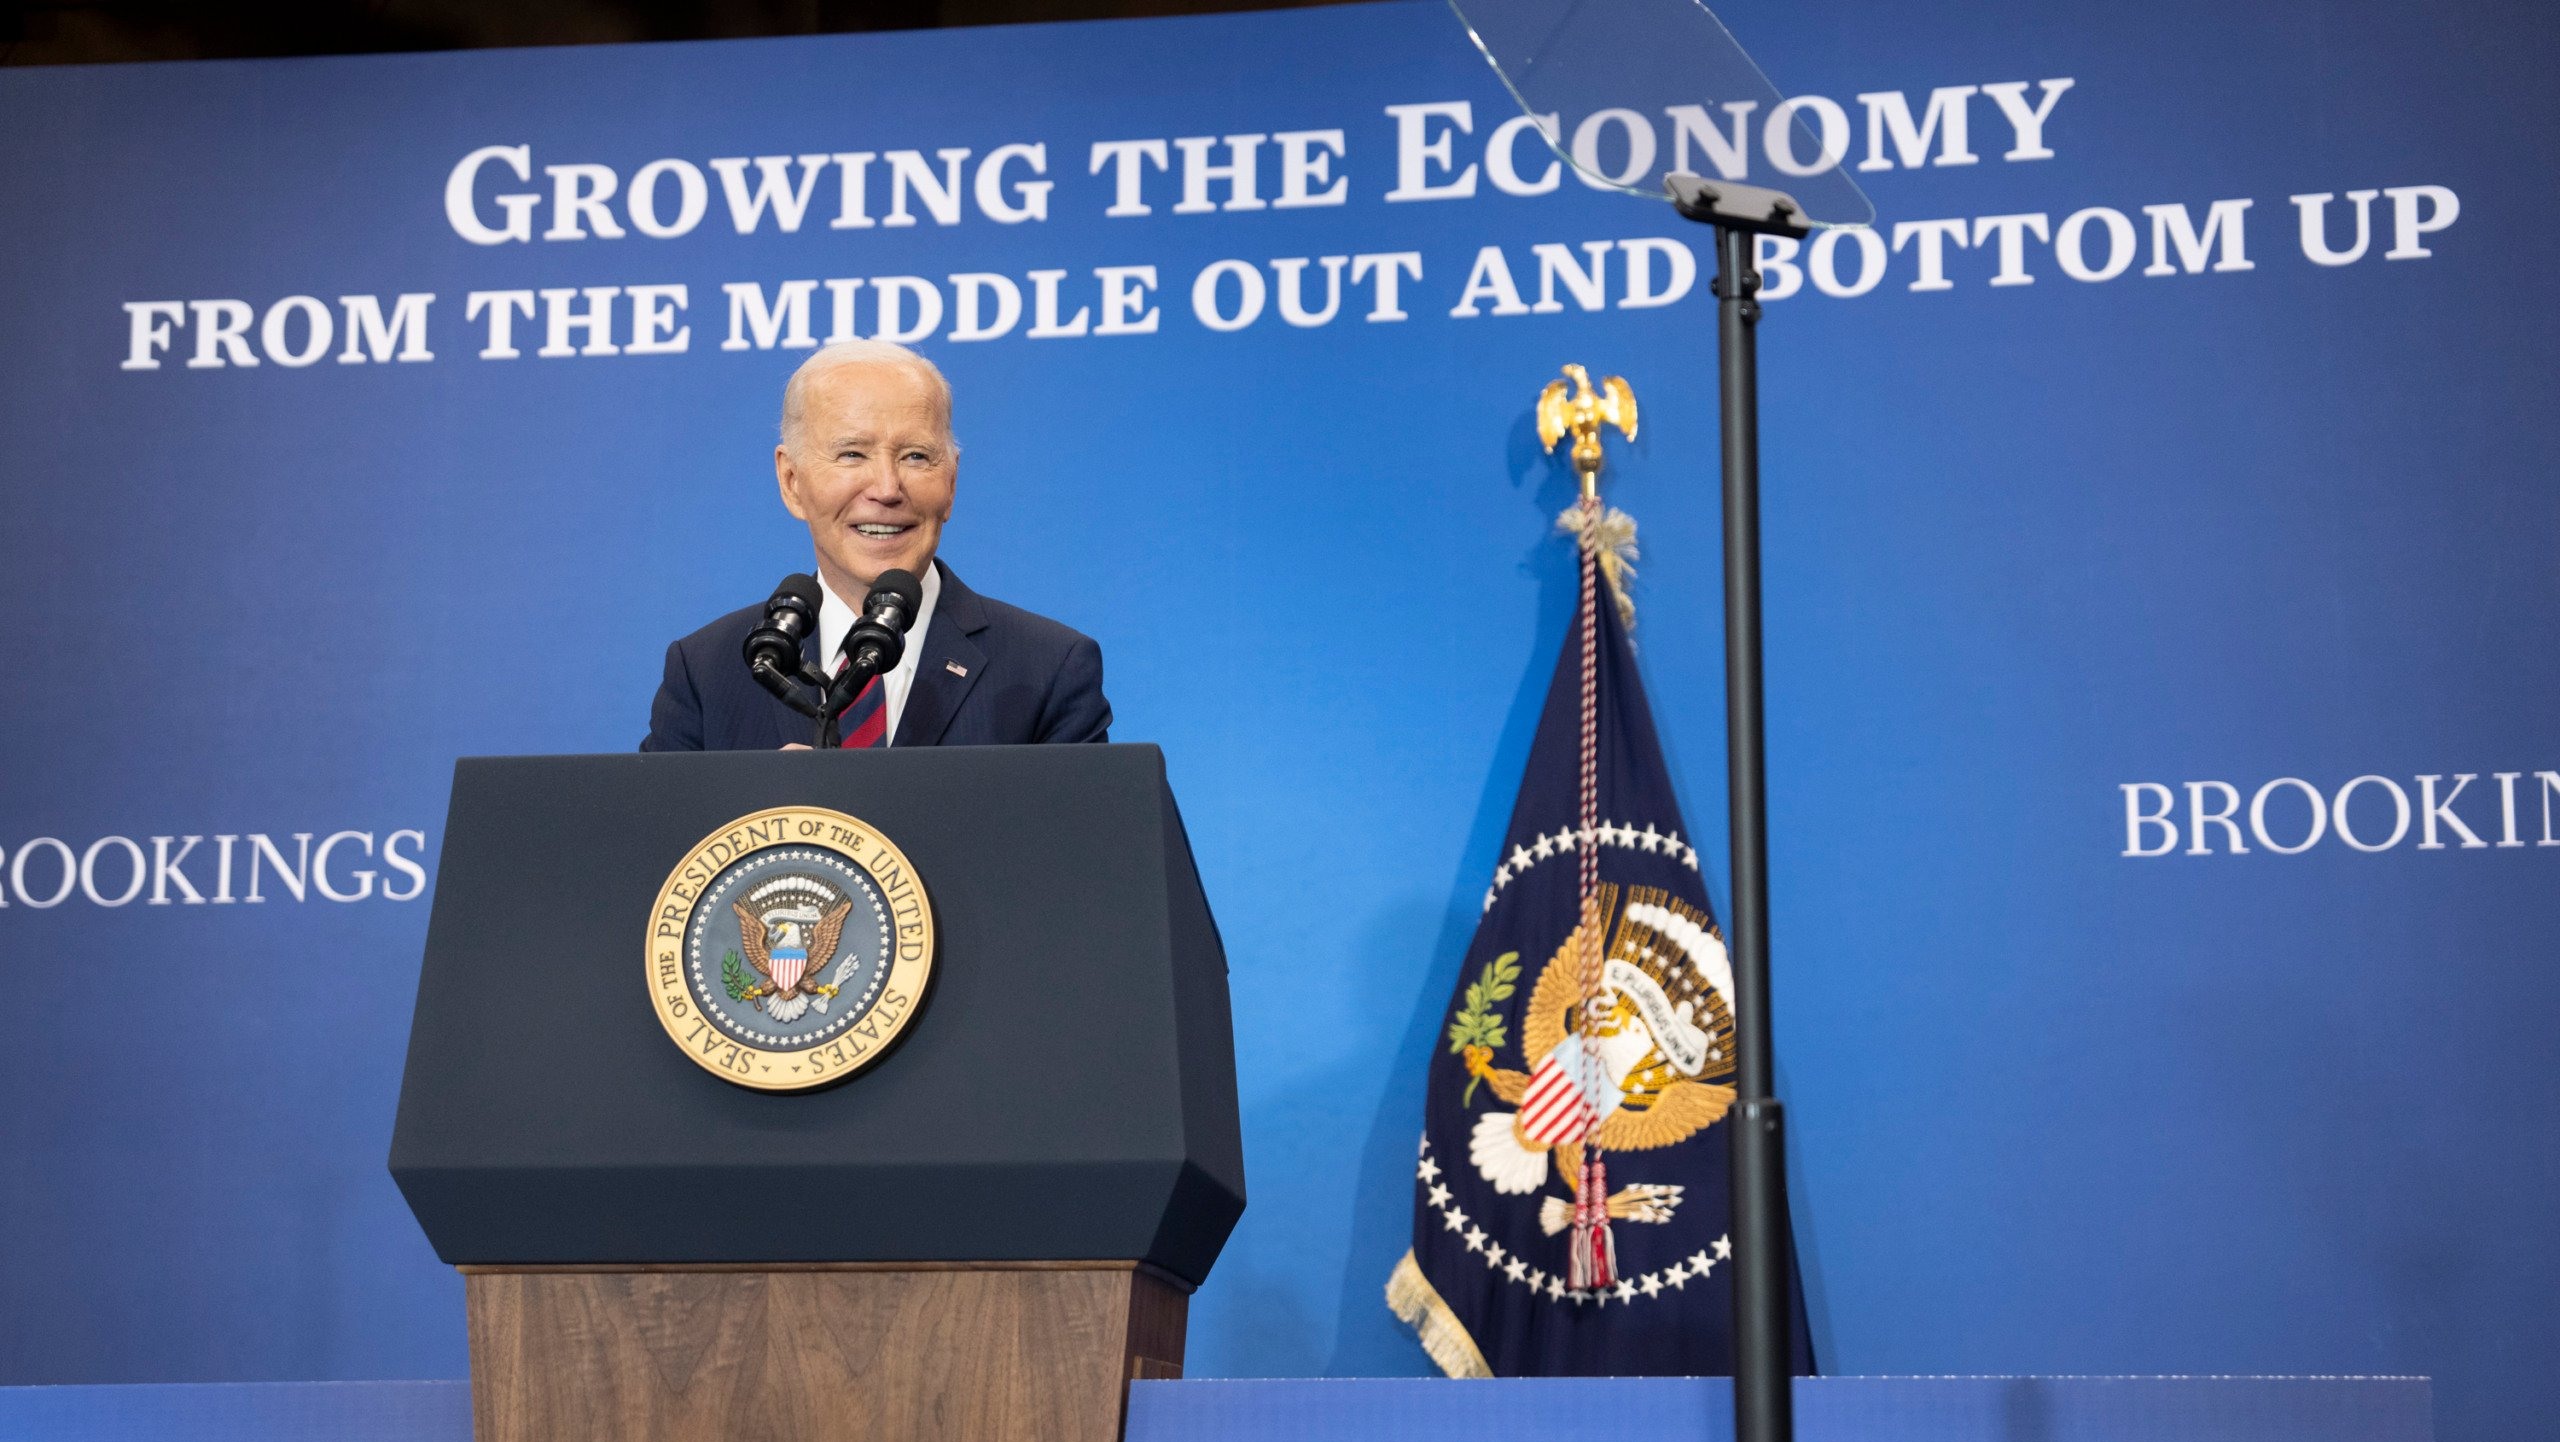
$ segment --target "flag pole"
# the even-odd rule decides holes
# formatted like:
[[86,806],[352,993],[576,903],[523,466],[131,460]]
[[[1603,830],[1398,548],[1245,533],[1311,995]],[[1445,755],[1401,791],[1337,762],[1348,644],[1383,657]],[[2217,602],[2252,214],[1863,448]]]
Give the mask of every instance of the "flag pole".
[[[1639,426],[1636,401],[1623,377],[1608,376],[1595,387],[1584,366],[1566,364],[1563,379],[1550,381],[1541,394],[1536,417],[1542,444],[1550,450],[1569,436],[1573,442],[1571,458],[1580,480],[1579,501],[1573,512],[1579,567],[1580,736],[1577,847],[1579,859],[1578,992],[1571,1030],[1584,1039],[1581,1083],[1587,1093],[1597,1092],[1598,1053],[1590,1046],[1606,1007],[1602,983],[1606,917],[1599,905],[1598,832],[1597,610],[1604,528],[1597,480],[1604,462],[1603,431],[1613,424],[1632,442]],[[1581,1138],[1582,1157],[1571,1229],[1568,1280],[1575,1293],[1604,1292],[1618,1283],[1600,1131],[1604,1119],[1596,1111],[1587,1117]]]
[[1682,216],[1714,227],[1716,241],[1724,558],[1732,945],[1737,1099],[1732,1116],[1732,1206],[1735,1236],[1735,1434],[1738,1442],[1792,1442],[1789,1256],[1782,1107],[1775,1095],[1770,1011],[1767,856],[1760,563],[1756,327],[1761,315],[1755,241],[1761,233],[1802,237],[1809,232],[1793,199],[1772,190],[1675,174],[1666,181]]

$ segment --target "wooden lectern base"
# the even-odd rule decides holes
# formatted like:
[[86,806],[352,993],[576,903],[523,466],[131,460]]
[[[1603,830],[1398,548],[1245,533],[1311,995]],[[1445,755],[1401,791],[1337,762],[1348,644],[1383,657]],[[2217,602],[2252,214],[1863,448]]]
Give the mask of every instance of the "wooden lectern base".
[[1188,1286],[1136,1262],[692,1265],[640,1267],[465,1267],[476,1442],[1036,1442],[1118,1442],[1130,1379],[1181,1376]]

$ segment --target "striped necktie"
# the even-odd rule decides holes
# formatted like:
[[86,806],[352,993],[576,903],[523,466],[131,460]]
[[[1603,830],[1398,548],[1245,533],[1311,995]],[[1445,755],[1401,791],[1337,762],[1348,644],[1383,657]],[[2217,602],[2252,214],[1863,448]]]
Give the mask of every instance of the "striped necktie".
[[[883,678],[875,676],[843,712],[839,721],[840,748],[873,748],[886,746],[888,717]],[[836,673],[841,674],[851,658],[840,656]]]

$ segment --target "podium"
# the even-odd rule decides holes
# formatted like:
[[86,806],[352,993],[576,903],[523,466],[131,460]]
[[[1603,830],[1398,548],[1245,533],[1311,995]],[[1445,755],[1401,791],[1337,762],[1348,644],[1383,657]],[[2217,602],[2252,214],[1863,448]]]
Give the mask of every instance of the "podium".
[[[478,1442],[902,1439],[1117,1439],[1131,1379],[1180,1376],[1188,1292],[1206,1276],[1245,1203],[1224,956],[1155,747],[1117,745],[485,759],[458,762],[390,1159],[392,1174],[439,1256],[465,1273]],[[929,898],[933,968],[900,1033],[854,1074],[815,1090],[761,1092],[698,1064],[653,1000],[661,893],[718,898],[673,874],[725,827],[780,807],[839,811],[892,842]]]

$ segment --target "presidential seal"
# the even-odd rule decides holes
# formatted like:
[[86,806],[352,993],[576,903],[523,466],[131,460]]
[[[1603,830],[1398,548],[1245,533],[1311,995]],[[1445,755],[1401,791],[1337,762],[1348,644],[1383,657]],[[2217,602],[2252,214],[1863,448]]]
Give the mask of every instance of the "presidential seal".
[[667,879],[652,913],[647,942],[648,984],[658,1017],[673,1040],[697,1064],[732,1083],[767,1091],[799,1091],[840,1081],[876,1062],[912,1021],[929,981],[934,958],[933,919],[927,895],[906,856],[877,830],[848,814],[812,807],[782,807],[741,817],[697,843]]

